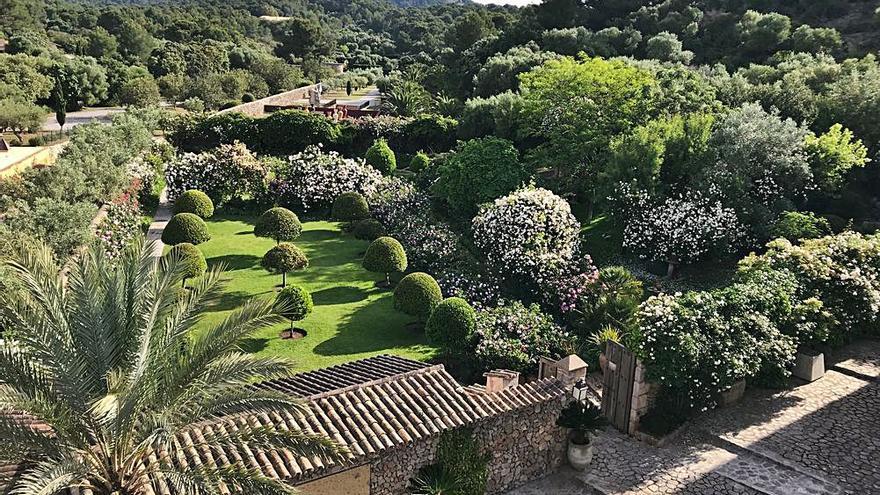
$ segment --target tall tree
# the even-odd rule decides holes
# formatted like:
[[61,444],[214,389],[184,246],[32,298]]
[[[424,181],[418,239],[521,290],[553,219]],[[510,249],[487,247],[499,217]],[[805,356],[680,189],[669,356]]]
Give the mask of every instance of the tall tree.
[[[160,481],[179,493],[221,493],[221,486],[235,486],[244,492],[262,494],[291,493],[293,488],[242,466],[185,466],[171,462],[184,447],[180,439],[206,422],[224,421],[223,416],[253,413],[298,415],[306,406],[287,395],[254,389],[253,380],[287,376],[291,364],[282,358],[252,356],[239,350],[240,340],[265,327],[282,322],[284,308],[273,307],[274,301],[251,300],[212,328],[194,332],[200,311],[221,295],[220,272],[214,269],[188,291],[178,289],[185,270],[178,256],[153,259],[151,247],[139,239],[113,264],[95,247],[74,264],[65,284],[46,246],[22,254],[8,264],[23,289],[2,294],[2,310],[10,317],[0,349],[0,409],[23,412],[51,427],[51,435],[41,433],[6,415],[0,416],[0,458],[26,460],[28,467],[14,483],[12,494],[58,493],[70,488],[86,489],[97,495],[137,494]],[[246,458],[250,449],[288,449],[299,455],[339,459],[341,449],[327,438],[293,429],[264,427],[245,421],[233,428],[201,429],[197,449],[218,447]],[[170,455],[151,457],[164,449]]]

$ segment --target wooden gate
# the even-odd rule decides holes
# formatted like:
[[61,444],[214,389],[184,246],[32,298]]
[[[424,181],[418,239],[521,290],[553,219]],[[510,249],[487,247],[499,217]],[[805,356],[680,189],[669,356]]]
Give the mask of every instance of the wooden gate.
[[606,356],[608,360],[604,373],[604,378],[601,409],[603,413],[612,425],[622,432],[629,434],[630,416],[632,410],[633,394],[633,388],[637,359],[633,353],[617,342],[609,341],[606,344]]

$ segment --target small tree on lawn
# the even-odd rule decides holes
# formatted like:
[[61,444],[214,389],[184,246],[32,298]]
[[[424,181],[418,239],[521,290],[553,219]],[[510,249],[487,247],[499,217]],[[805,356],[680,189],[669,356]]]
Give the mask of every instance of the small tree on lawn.
[[263,213],[256,223],[254,229],[254,234],[259,237],[273,238],[277,243],[293,241],[301,235],[302,230],[302,226],[296,214],[286,208],[280,207],[276,207],[270,209]]
[[385,286],[390,288],[390,273],[395,272],[401,272],[405,271],[408,265],[407,257],[403,247],[396,239],[389,237],[380,237],[371,243],[366,252],[362,264],[366,270],[385,274]]
[[427,321],[425,329],[426,336],[431,343],[438,346],[443,354],[452,358],[463,355],[469,343],[473,338],[476,326],[476,313],[469,303],[462,298],[452,297],[444,300],[436,306]]
[[303,251],[293,244],[289,243],[280,243],[268,251],[262,259],[261,264],[268,271],[282,274],[282,288],[286,287],[286,274],[289,272],[308,268],[309,260]]
[[177,261],[183,272],[182,284],[185,288],[187,279],[200,277],[206,273],[207,269],[207,263],[203,254],[198,247],[190,243],[182,243],[176,245],[165,255]]
[[344,222],[351,222],[364,219],[369,218],[370,214],[368,203],[362,194],[354,191],[345,192],[338,196],[334,202],[332,210],[332,215],[334,219]]
[[279,313],[290,321],[289,337],[293,338],[294,322],[303,320],[313,311],[313,301],[310,293],[301,287],[293,285],[281,290],[276,298],[276,309]]
[[207,225],[199,216],[191,213],[178,213],[171,218],[162,233],[162,242],[169,245],[175,245],[183,243],[190,243],[196,245],[205,242],[211,238]]

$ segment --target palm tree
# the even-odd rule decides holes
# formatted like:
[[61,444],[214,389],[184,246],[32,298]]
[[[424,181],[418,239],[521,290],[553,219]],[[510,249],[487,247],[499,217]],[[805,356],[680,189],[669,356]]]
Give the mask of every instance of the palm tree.
[[[256,413],[300,414],[306,406],[291,397],[250,387],[254,381],[287,376],[291,369],[289,361],[273,357],[258,357],[243,353],[237,343],[257,330],[283,321],[283,308],[273,310],[273,301],[250,300],[214,327],[193,331],[202,310],[222,293],[219,268],[210,271],[189,291],[179,289],[184,269],[177,257],[152,258],[150,248],[141,238],[112,263],[96,248],[84,253],[63,281],[47,246],[21,254],[8,264],[23,289],[0,295],[0,308],[8,321],[0,348],[0,411],[23,413],[51,427],[50,435],[27,426],[10,415],[0,414],[0,459],[23,459],[26,471],[14,483],[11,494],[55,494],[67,488],[89,489],[96,495],[139,495],[164,484],[180,495],[220,493],[221,489],[262,494],[292,493],[294,488],[243,466],[184,466],[170,462],[185,447],[182,439],[199,426],[232,415]],[[328,438],[291,429],[239,425],[239,429],[202,428],[203,437],[193,434],[196,450],[222,447],[225,452],[253,449],[287,449],[298,454],[339,461],[344,450]],[[165,451],[169,456],[153,455]]]

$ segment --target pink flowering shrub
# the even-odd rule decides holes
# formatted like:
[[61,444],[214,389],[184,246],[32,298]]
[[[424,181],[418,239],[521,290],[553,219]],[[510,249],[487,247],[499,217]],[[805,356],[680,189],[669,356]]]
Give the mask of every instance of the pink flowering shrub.
[[108,205],[107,215],[99,225],[95,235],[108,258],[113,259],[119,256],[122,252],[140,232],[141,222],[141,212],[137,197],[138,183]]
[[248,150],[244,144],[236,142],[230,145],[221,145],[214,151],[196,154],[185,153],[166,166],[165,176],[169,198],[174,199],[187,190],[195,189],[205,192],[216,204],[220,205],[234,199],[242,199],[259,197],[265,194],[268,170],[260,160]]

